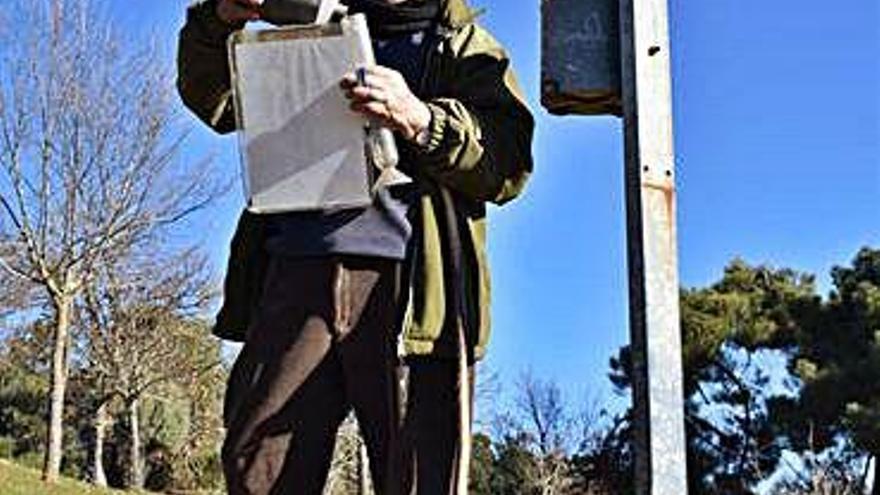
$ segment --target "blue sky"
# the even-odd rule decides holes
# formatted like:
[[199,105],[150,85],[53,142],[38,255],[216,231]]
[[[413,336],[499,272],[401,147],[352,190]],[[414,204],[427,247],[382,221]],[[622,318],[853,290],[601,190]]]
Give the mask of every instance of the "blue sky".
[[[880,8],[875,0],[851,0],[837,4],[812,0],[670,0],[670,13],[676,134],[680,271],[683,286],[703,286],[719,278],[724,264],[737,255],[751,262],[786,266],[818,274],[824,291],[828,288],[827,272],[833,264],[847,264],[860,246],[880,247],[880,56]],[[491,210],[490,251],[494,282],[494,332],[487,363],[509,383],[524,369],[559,382],[573,402],[586,397],[604,400],[612,393],[606,377],[608,359],[627,339],[627,315],[621,122],[613,117],[552,117],[539,106],[540,29],[539,0],[474,1],[475,6],[487,8],[482,21],[509,50],[537,118],[534,175],[524,196],[503,208]],[[111,2],[123,23],[138,23],[160,32],[173,54],[175,32],[182,20],[184,0]],[[225,262],[226,246],[241,199],[238,188],[188,235],[205,243],[220,270]],[[238,174],[234,138],[217,138],[197,127],[189,154],[215,153],[224,172]]]

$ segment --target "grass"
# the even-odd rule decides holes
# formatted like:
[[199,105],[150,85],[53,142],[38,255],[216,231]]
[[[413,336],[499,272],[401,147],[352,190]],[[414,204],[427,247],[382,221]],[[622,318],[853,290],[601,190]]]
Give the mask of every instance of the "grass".
[[120,495],[126,492],[116,490],[96,488],[86,483],[62,477],[57,485],[49,485],[41,481],[39,471],[24,467],[5,460],[0,460],[0,493],[6,495]]

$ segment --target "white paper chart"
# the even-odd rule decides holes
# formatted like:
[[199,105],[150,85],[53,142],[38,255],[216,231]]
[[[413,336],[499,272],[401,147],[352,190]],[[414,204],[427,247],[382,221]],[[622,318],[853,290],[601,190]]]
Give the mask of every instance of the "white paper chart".
[[343,19],[340,25],[288,28],[238,33],[229,41],[245,188],[249,210],[263,213],[365,205],[371,202],[369,170],[364,152],[364,120],[348,108],[348,103],[339,87],[343,75],[361,65],[374,62],[366,24],[361,15]]

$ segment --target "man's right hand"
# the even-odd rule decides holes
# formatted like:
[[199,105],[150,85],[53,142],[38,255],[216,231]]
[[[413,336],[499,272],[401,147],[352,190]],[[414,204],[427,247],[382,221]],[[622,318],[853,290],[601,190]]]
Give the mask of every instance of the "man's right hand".
[[219,18],[228,24],[240,24],[247,21],[258,20],[260,17],[260,9],[264,0],[218,0],[216,9],[216,13]]

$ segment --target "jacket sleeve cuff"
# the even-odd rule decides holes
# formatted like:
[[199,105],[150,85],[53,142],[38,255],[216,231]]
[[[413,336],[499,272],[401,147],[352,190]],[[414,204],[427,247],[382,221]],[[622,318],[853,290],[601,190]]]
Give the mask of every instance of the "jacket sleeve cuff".
[[431,119],[427,131],[427,137],[422,148],[423,152],[430,154],[438,150],[443,142],[445,136],[449,118],[447,112],[441,106],[429,102],[427,105],[431,114]]
[[192,5],[188,11],[188,21],[194,23],[204,41],[220,46],[224,46],[230,34],[244,27],[244,22],[234,24],[230,24],[222,20],[216,13],[217,0],[203,0]]

